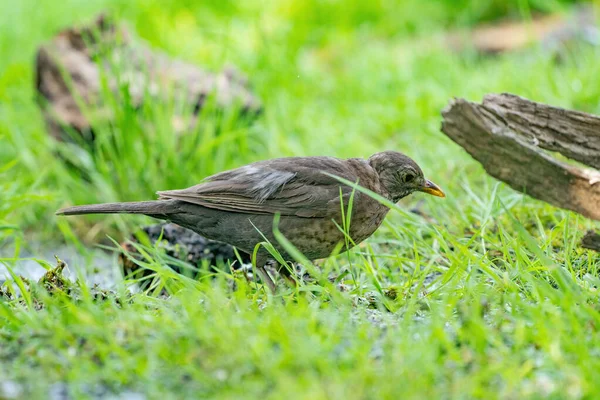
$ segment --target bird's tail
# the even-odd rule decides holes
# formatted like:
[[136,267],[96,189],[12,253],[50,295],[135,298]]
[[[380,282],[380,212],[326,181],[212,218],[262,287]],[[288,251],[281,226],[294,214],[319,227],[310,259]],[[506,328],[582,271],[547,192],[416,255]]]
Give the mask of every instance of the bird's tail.
[[93,214],[115,214],[120,213],[154,215],[165,215],[173,212],[173,200],[158,200],[154,201],[130,202],[113,203],[95,204],[69,207],[61,209],[56,212],[56,215],[64,215],[68,216],[72,215]]

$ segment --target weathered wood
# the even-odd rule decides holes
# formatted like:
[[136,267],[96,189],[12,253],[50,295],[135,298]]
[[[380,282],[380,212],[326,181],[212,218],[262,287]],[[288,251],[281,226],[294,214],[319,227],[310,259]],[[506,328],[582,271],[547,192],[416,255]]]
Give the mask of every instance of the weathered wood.
[[582,247],[600,252],[600,234],[591,230],[589,230],[584,236],[581,242]]
[[546,151],[558,152],[564,156],[596,168],[600,168],[600,117],[580,112],[567,110],[533,102],[511,94],[487,95],[481,104],[455,98],[443,112],[442,131],[480,162],[491,176],[509,184],[512,188],[559,207],[571,210],[591,219],[600,220],[600,173],[594,170],[582,168],[559,160]]
[[530,101],[517,96],[504,94],[506,95],[490,95],[485,97],[483,101],[483,107],[501,118],[507,127],[525,140],[543,149],[562,154],[566,157],[580,162],[595,168],[600,168],[600,117],[586,113],[554,107]]
[[250,90],[247,79],[231,67],[217,73],[209,72],[189,63],[173,59],[135,40],[130,39],[130,34],[123,28],[112,23],[101,16],[93,24],[66,29],[38,50],[36,61],[36,87],[40,95],[42,109],[51,134],[58,139],[68,139],[67,131],[74,130],[88,139],[93,139],[92,122],[109,122],[113,119],[110,95],[119,101],[126,90],[129,104],[139,109],[144,102],[157,100],[163,102],[176,101],[188,107],[175,107],[178,114],[173,116],[173,126],[176,132],[184,131],[193,128],[198,113],[210,97],[219,108],[238,106],[246,114],[257,114],[261,108],[260,102]]

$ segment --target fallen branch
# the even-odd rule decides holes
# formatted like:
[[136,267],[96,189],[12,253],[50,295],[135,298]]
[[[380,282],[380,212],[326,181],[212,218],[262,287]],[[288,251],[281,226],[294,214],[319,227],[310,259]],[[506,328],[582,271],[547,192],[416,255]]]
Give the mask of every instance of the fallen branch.
[[600,117],[580,112],[553,107],[508,94],[486,96],[481,104],[455,98],[443,112],[442,131],[480,162],[490,175],[508,184],[514,189],[559,207],[574,211],[591,219],[600,220],[600,173],[594,170],[582,168],[557,159],[547,151],[559,153],[569,158],[596,168],[600,168]]
[[[442,131],[480,162],[490,175],[506,183],[516,190],[556,206],[576,212],[590,219],[600,220],[600,173],[595,170],[579,167],[558,159],[552,153],[556,153],[594,168],[600,168],[600,117],[585,113],[553,107],[508,94],[486,95],[481,104],[459,99],[453,100],[443,112]],[[600,234],[588,230],[581,244],[585,248],[600,251]]]
[[93,125],[100,122],[107,123],[115,119],[106,92],[106,87],[115,99],[120,99],[125,91],[131,106],[139,108],[146,102],[158,101],[162,102],[183,101],[185,107],[177,107],[172,123],[175,132],[181,132],[193,129],[200,111],[210,98],[219,109],[238,107],[243,114],[254,116],[261,111],[260,101],[250,90],[247,79],[234,68],[227,68],[218,73],[210,72],[195,65],[171,58],[131,38],[126,29],[107,20],[103,15],[93,23],[79,27],[72,27],[61,32],[48,43],[39,48],[36,59],[36,87],[40,97],[40,104],[51,134],[59,140],[68,139],[71,131],[79,132],[87,141],[94,139]]

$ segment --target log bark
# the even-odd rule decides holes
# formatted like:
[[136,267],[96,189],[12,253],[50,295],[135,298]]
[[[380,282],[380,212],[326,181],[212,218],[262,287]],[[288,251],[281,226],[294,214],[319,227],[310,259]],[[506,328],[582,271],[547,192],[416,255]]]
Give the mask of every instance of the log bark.
[[558,108],[535,102],[510,94],[493,94],[486,96],[481,104],[461,99],[455,99],[443,111],[442,131],[463,148],[474,158],[479,161],[490,175],[506,183],[516,190],[559,207],[574,211],[590,219],[600,220],[600,173],[595,170],[578,166],[556,157],[552,153],[559,153],[565,157],[595,168],[600,168],[600,117],[586,113]]
[[51,134],[59,140],[69,139],[69,132],[74,130],[88,140],[94,139],[93,123],[107,123],[113,119],[111,101],[126,101],[136,108],[140,108],[144,102],[183,102],[186,107],[176,107],[178,114],[173,116],[172,124],[176,133],[194,128],[199,112],[210,98],[218,108],[238,107],[243,114],[253,116],[261,111],[260,100],[251,92],[247,79],[233,67],[229,67],[218,73],[207,71],[195,65],[171,58],[131,38],[126,29],[107,20],[104,16],[100,16],[94,23],[79,27],[72,27],[61,32],[48,43],[39,48],[36,59],[36,84],[42,110]]

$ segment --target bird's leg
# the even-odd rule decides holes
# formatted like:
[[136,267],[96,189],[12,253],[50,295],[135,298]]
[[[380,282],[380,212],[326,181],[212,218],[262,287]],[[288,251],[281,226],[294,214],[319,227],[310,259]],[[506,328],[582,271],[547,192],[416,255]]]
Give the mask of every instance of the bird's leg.
[[257,271],[261,278],[262,282],[268,286],[273,295],[276,293],[276,285],[270,276],[265,268],[269,260],[265,257],[257,256],[256,263],[256,267]]
[[[291,288],[295,288],[298,286],[297,281],[292,275],[294,272],[290,271],[287,266],[281,266],[279,269],[279,274],[285,279],[287,283]],[[294,265],[292,264],[291,268],[294,268]]]
[[283,275],[286,281],[291,288],[294,289],[298,287],[298,283],[297,282],[291,275],[285,274]]
[[275,283],[269,275],[268,272],[264,266],[260,267],[257,267],[257,270],[260,276],[262,281],[268,286],[270,291],[274,294],[276,293],[276,288],[277,288]]

